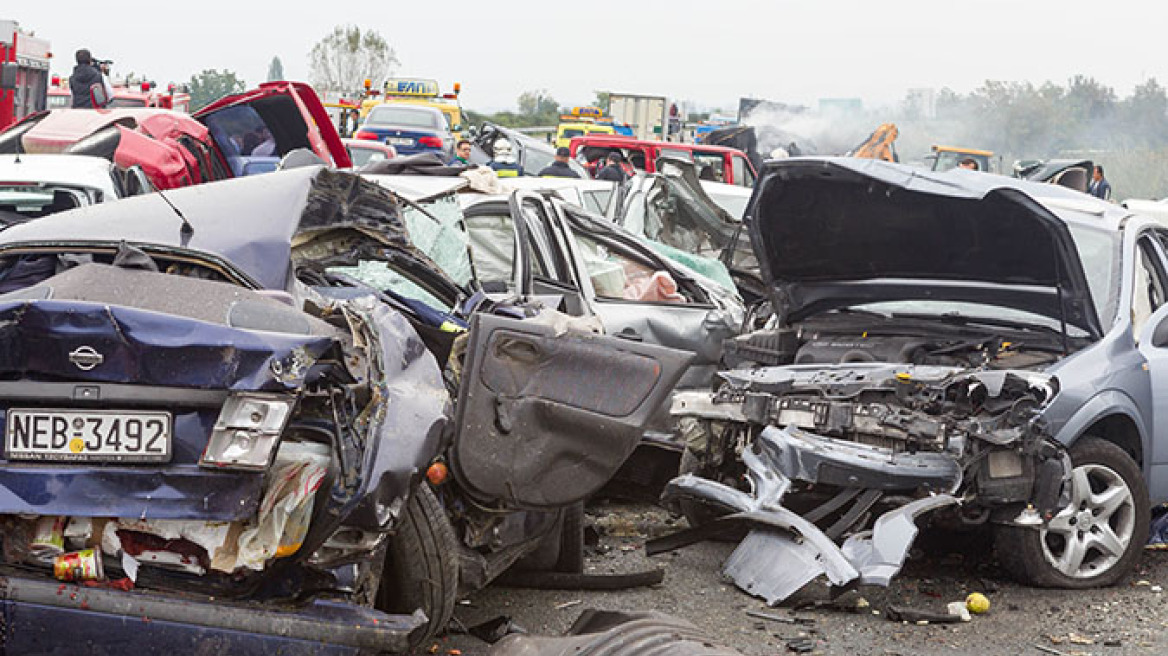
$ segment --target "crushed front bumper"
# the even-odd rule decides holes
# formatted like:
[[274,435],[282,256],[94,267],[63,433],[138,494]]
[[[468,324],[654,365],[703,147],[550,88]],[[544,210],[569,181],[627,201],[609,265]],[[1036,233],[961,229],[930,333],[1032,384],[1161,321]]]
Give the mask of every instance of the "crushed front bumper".
[[[962,470],[952,458],[933,453],[893,454],[884,449],[823,438],[797,430],[766,427],[743,457],[751,487],[750,493],[691,475],[679,476],[667,486],[663,500],[673,506],[686,499],[729,513],[708,524],[650,541],[645,547],[650,556],[743,528],[751,530],[724,565],[723,573],[742,589],[776,605],[822,574],[838,592],[861,583],[886,585],[900,569],[917,534],[916,518],[929,512],[960,503],[954,494],[962,483]],[[780,504],[794,480],[839,486],[841,491],[832,499],[802,516]],[[853,533],[839,546],[835,541],[874,506],[885,490],[927,489],[931,494],[904,504],[878,517],[872,529]],[[840,518],[825,530],[814,523],[838,511]]]
[[318,600],[294,608],[222,601],[209,597],[179,596],[143,591],[123,591],[17,577],[0,577],[0,609],[4,622],[0,636],[0,651],[7,653],[65,653],[72,644],[78,653],[128,653],[167,656],[177,653],[209,653],[206,645],[215,645],[215,654],[358,654],[406,651],[410,633],[427,622],[421,610],[411,615],[390,615],[352,604]]

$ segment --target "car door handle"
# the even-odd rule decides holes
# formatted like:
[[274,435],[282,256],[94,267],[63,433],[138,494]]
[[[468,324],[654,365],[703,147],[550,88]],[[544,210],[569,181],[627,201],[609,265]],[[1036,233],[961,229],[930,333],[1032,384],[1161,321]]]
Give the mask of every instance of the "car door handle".
[[615,337],[635,342],[643,342],[643,338],[637,331],[632,328],[627,327],[615,335]]

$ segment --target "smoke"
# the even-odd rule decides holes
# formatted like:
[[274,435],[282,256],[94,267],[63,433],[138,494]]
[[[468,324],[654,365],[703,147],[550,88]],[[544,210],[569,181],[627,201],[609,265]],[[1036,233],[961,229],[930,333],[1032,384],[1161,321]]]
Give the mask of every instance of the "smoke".
[[790,150],[790,144],[794,143],[803,155],[841,155],[851,150],[871,133],[880,123],[873,123],[866,116],[839,112],[821,112],[802,107],[792,107],[769,103],[762,103],[744,115],[741,123],[754,127],[760,153],[766,158],[776,149]]

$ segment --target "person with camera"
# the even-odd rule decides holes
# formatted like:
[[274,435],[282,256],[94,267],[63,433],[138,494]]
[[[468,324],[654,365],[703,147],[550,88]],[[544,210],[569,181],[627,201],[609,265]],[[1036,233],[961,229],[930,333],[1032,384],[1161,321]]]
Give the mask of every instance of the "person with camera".
[[92,109],[101,107],[95,107],[93,89],[96,84],[105,91],[101,95],[107,102],[112,95],[112,89],[105,77],[108,72],[109,62],[101,62],[94,60],[88,49],[80,49],[75,53],[76,63],[69,81],[72,98],[72,107]]

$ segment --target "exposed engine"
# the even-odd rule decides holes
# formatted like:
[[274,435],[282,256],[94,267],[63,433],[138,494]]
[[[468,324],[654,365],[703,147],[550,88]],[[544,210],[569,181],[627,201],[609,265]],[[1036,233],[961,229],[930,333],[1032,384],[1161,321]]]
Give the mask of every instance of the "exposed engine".
[[[870,481],[856,480],[860,487],[879,486],[886,465],[919,453],[949,456],[962,472],[957,486],[975,493],[979,505],[1035,501],[1040,508],[1054,509],[1066,464],[1064,451],[1050,440],[1040,411],[1058,392],[1057,381],[1043,374],[1011,371],[976,371],[955,367],[874,363],[824,366],[799,365],[724,372],[725,385],[715,394],[679,395],[672,410],[679,418],[689,446],[706,476],[737,461],[760,430],[771,427],[821,440],[839,440],[875,448],[864,452],[862,460],[871,464]],[[843,349],[843,344],[818,345],[819,353],[828,348]]]

